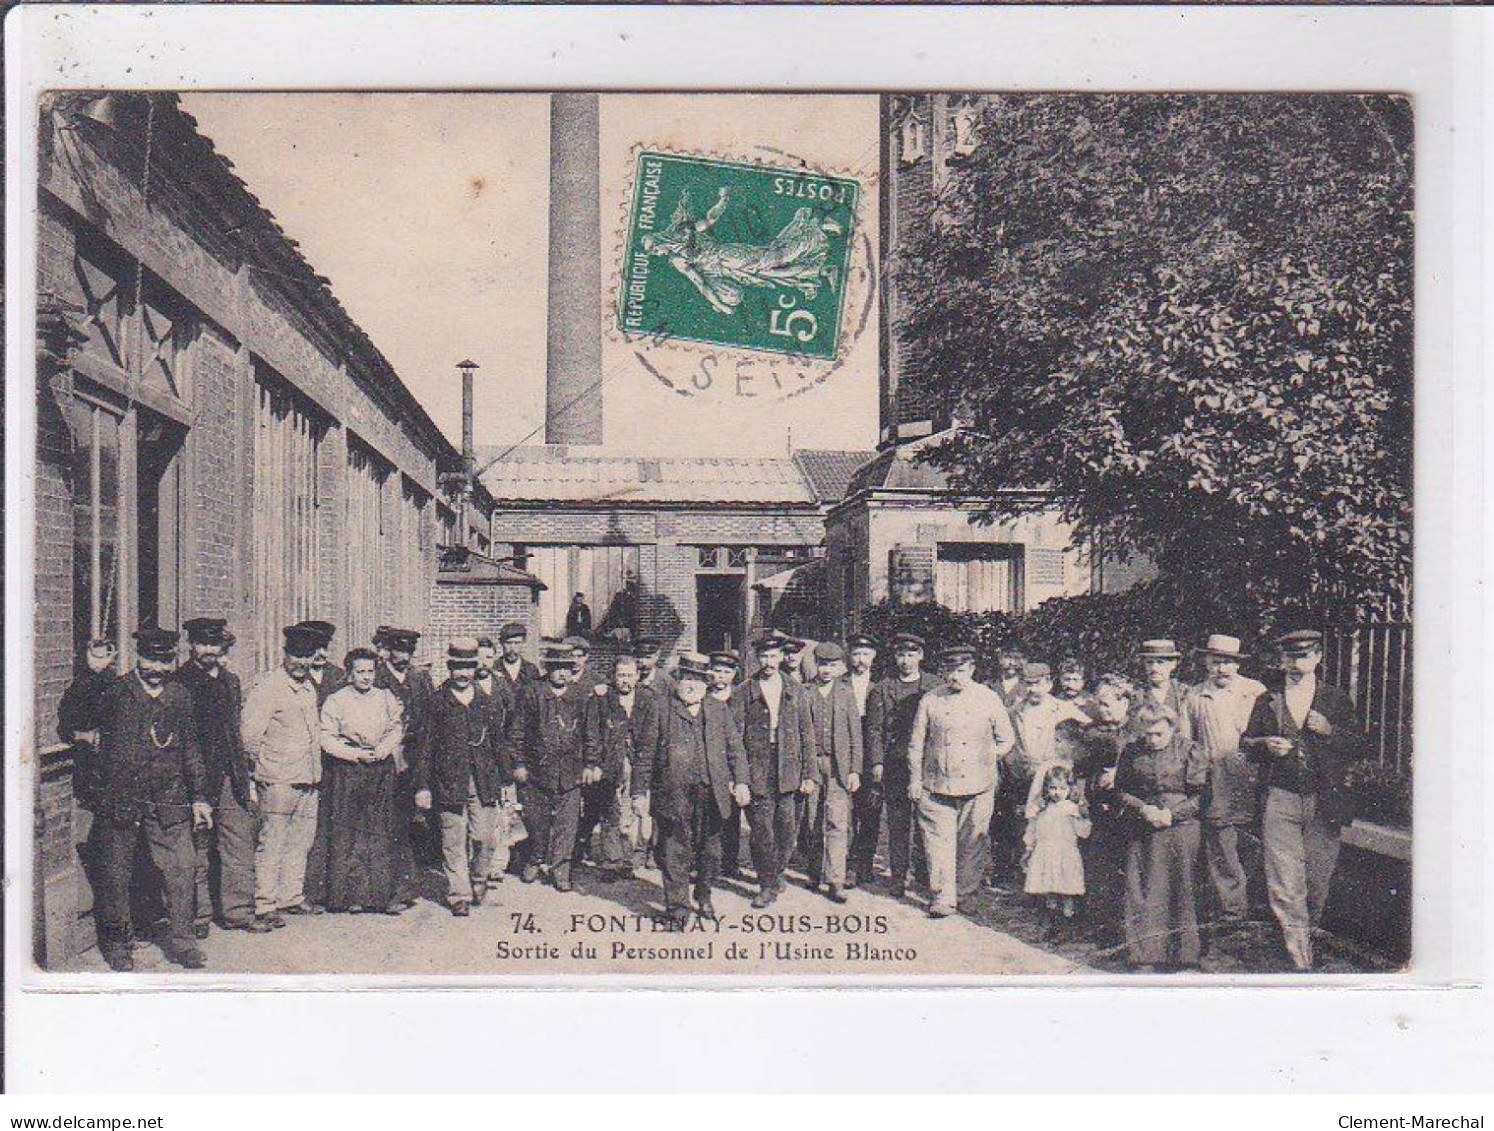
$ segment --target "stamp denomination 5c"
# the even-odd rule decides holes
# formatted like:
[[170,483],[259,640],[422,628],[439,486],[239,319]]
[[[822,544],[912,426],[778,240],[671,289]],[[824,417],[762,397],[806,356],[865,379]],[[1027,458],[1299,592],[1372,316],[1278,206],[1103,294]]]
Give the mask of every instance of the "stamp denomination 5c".
[[755,351],[822,359],[835,359],[843,321],[848,265],[860,188],[855,180],[804,170],[738,163],[644,150],[638,154],[617,309],[618,328],[630,336],[685,340]]

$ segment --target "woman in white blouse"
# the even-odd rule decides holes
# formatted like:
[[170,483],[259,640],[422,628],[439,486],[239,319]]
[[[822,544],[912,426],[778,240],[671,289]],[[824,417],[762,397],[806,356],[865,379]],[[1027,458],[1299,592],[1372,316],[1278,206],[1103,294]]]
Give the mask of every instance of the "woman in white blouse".
[[345,664],[349,682],[326,699],[321,712],[321,746],[327,757],[322,804],[328,811],[328,842],[326,904],[328,911],[400,913],[409,903],[410,850],[405,822],[397,796],[404,728],[400,701],[389,690],[374,686],[378,656],[371,650],[359,647],[348,653]]

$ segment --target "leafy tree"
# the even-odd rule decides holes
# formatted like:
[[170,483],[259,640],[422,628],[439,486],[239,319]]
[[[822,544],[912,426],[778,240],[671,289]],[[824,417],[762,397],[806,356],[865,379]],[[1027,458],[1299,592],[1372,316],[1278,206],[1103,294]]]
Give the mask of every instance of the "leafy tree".
[[[1411,106],[1394,95],[997,95],[983,102],[976,151],[951,168],[933,222],[916,236],[896,272],[921,279],[900,336],[941,378],[941,406],[967,426],[930,456],[959,490],[993,499],[988,518],[1056,503],[1082,536],[1098,538],[1108,550],[1152,554],[1166,572],[1207,587],[1240,616],[1282,607],[1321,612],[1382,607],[1408,591],[1411,564],[1413,203]],[[1000,491],[1039,486],[1053,492],[1045,502]]]

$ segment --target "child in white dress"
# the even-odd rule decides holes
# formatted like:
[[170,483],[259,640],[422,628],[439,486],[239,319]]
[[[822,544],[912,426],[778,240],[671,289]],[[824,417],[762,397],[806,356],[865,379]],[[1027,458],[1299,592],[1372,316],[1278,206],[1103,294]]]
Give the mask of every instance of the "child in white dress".
[[1048,913],[1048,935],[1054,938],[1065,936],[1078,908],[1078,898],[1085,894],[1084,869],[1078,841],[1091,835],[1091,822],[1074,798],[1073,768],[1063,763],[1051,763],[1043,773],[1040,807],[1028,822],[1025,835],[1027,858],[1025,890],[1029,895],[1043,896]]

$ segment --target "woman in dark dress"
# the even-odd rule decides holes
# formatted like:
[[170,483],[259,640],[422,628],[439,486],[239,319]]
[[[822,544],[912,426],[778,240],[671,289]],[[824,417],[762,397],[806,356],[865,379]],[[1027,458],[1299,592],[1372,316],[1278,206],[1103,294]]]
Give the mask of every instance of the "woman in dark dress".
[[1149,973],[1159,966],[1196,967],[1201,954],[1194,879],[1200,846],[1199,815],[1208,766],[1191,742],[1179,734],[1177,713],[1169,706],[1145,703],[1131,718],[1137,735],[1125,748],[1115,775],[1115,796],[1125,811],[1127,841],[1125,907],[1125,932],[1131,967]]
[[403,736],[402,705],[389,690],[375,686],[377,657],[371,650],[360,648],[349,653],[345,662],[349,683],[328,697],[321,712],[321,743],[326,757],[321,805],[328,811],[325,900],[328,911],[378,911],[397,915],[408,902],[404,879],[411,873],[410,851],[398,798],[398,759]]

